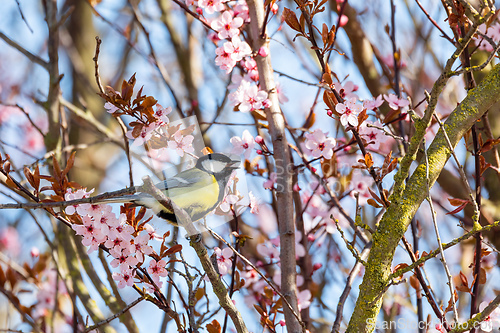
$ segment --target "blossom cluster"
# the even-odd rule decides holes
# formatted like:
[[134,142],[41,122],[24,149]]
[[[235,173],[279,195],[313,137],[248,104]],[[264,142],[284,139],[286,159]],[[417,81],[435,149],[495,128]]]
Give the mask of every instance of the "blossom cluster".
[[[114,268],[119,268],[119,272],[114,272],[113,277],[118,283],[118,288],[123,288],[134,284],[135,269],[138,264],[142,264],[145,260],[145,256],[153,254],[153,247],[149,245],[149,241],[154,240],[161,240],[151,225],[145,224],[142,231],[138,232],[131,225],[127,223],[127,216],[123,213],[118,216],[113,212],[110,205],[103,204],[95,205],[86,203],[66,207],[65,212],[68,215],[78,214],[81,218],[83,224],[73,224],[72,227],[77,234],[83,237],[82,244],[89,247],[88,252],[92,252],[98,249],[102,245],[109,249],[109,253],[113,258],[110,264]],[[162,285],[160,278],[166,276],[165,261],[161,260],[157,261],[152,258],[148,270],[152,279],[159,289]],[[94,191],[92,190],[87,192],[84,188],[74,191],[68,190],[65,196],[65,201],[86,198]],[[146,283],[147,289],[152,290],[152,285]]]
[[[239,64],[245,73],[243,76],[233,76],[233,83],[230,88],[235,90],[229,97],[232,105],[237,106],[241,112],[248,112],[272,106],[268,97],[268,93],[260,89],[258,84],[259,78],[256,61],[253,57],[251,48],[241,33],[244,24],[250,22],[248,7],[245,1],[241,0],[230,6],[228,1],[224,0],[187,0],[185,4],[195,6],[198,13],[207,16],[206,21],[215,32],[211,33],[209,38],[218,46],[215,51],[216,56],[215,60],[215,64],[227,74],[231,73],[235,67]],[[256,53],[264,58],[269,52],[265,46]],[[274,3],[272,7],[273,13],[277,13],[277,5]]]

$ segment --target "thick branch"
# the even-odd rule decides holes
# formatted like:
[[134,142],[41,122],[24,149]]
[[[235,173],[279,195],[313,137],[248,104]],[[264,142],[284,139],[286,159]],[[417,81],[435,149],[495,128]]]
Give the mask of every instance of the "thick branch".
[[[276,164],[277,182],[276,197],[277,195],[278,219],[280,242],[281,284],[281,289],[288,302],[292,305],[294,312],[298,313],[297,299],[295,245],[295,229],[292,193],[292,175],[290,165],[290,154],[286,138],[284,117],[281,111],[275,86],[270,56],[265,57],[255,56],[256,60],[262,89],[269,93],[268,97],[272,103],[271,107],[266,109],[266,115],[269,125],[274,151],[274,156]],[[261,29],[264,23],[264,5],[262,0],[247,0],[251,19],[250,30],[253,51],[257,51],[263,46],[268,46],[268,39],[261,37]],[[284,307],[285,320],[288,332],[299,332],[303,329],[299,321],[288,308]]]
[[[380,221],[379,227],[373,237],[373,246],[368,260],[368,264],[355,309],[351,318],[347,332],[371,332],[375,328],[369,323],[374,323],[381,306],[382,297],[380,297],[389,281],[393,256],[398,243],[404,234],[412,218],[427,194],[426,173],[425,162],[419,165],[409,180],[401,196],[393,199],[388,209]],[[500,99],[500,65],[496,65],[478,87],[470,91],[467,96],[462,102],[451,114],[445,124],[445,130],[454,149],[462,137],[471,127],[492,105]],[[429,186],[433,185],[451,154],[442,129],[440,130],[428,150],[429,166]]]

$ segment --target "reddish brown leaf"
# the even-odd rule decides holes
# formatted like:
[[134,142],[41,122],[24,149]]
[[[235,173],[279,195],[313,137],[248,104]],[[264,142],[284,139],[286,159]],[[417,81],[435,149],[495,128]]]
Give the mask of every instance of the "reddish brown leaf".
[[372,167],[374,163],[371,155],[368,151],[365,156],[365,161],[364,159],[365,165],[369,168],[371,168]]
[[62,175],[63,178],[68,174],[69,170],[73,167],[75,159],[76,153],[76,151],[73,151],[69,157],[67,162],[66,165],[65,169],[63,170]]
[[165,252],[165,256],[168,256],[181,251],[182,250],[182,246],[181,244],[177,244],[171,247]]
[[301,33],[303,32],[301,25],[297,19],[295,12],[294,12],[289,9],[285,7],[283,11],[283,15],[285,19],[285,21],[292,29]]
[[393,270],[393,273],[400,269],[408,267],[409,265],[405,263],[401,263],[397,265],[396,265]]
[[220,333],[222,329],[220,323],[216,320],[214,319],[211,323],[207,324],[206,327],[208,333]]
[[420,290],[420,283],[416,276],[415,275],[411,275],[413,276],[410,276],[410,286],[416,290]]
[[367,200],[367,203],[371,206],[375,207],[376,208],[381,208],[384,206],[378,205],[376,201],[370,198],[370,199]]

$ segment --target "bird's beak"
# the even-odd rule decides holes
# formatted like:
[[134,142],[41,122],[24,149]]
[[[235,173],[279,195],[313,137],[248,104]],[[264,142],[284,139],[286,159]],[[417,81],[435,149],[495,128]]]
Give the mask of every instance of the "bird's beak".
[[241,163],[241,159],[237,156],[235,155],[231,155],[230,158],[231,158],[231,162],[227,166],[233,169],[236,169],[240,167]]

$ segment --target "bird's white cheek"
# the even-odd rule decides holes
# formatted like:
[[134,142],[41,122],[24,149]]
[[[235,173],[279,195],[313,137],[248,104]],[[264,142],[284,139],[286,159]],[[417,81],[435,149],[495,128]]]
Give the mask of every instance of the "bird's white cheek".
[[202,163],[204,169],[210,172],[214,173],[218,173],[222,171],[225,168],[226,164],[226,163],[218,161],[211,160],[207,160]]

